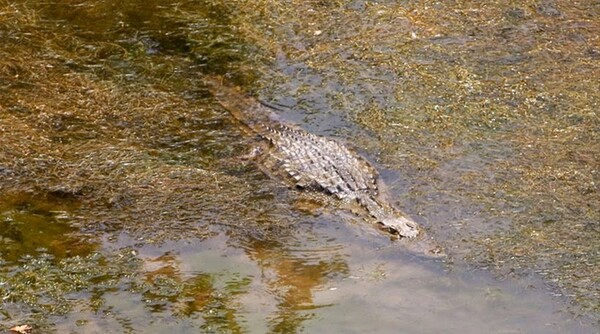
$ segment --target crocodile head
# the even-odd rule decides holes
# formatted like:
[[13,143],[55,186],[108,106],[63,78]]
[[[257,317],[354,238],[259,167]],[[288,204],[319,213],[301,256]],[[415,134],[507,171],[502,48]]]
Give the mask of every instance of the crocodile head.
[[410,219],[405,217],[400,216],[398,217],[391,217],[382,219],[378,222],[382,227],[385,230],[393,234],[397,234],[401,237],[411,238],[416,237],[419,233],[418,225]]

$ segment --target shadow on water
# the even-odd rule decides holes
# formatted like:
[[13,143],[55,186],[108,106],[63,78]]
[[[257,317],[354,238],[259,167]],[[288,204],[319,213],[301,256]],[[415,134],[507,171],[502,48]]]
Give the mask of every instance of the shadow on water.
[[[228,333],[359,332],[398,333],[464,332],[593,333],[596,289],[592,243],[579,232],[598,233],[594,219],[596,180],[586,169],[543,170],[544,155],[564,144],[572,150],[559,156],[592,168],[598,152],[581,150],[556,136],[566,121],[571,127],[562,130],[590,141],[597,136],[592,109],[575,95],[552,97],[512,81],[516,72],[528,69],[539,78],[529,58],[541,54],[531,33],[546,34],[540,25],[571,13],[549,1],[518,9],[494,3],[488,10],[439,4],[429,8],[420,4],[311,2],[283,5],[270,1],[109,1],[0,4],[0,162],[0,331],[19,324],[31,324],[36,332],[224,332]],[[405,249],[327,199],[293,191],[266,177],[256,166],[239,158],[250,150],[253,141],[202,86],[203,74],[222,75],[280,107],[281,116],[319,134],[336,135],[377,163],[398,205],[448,247],[450,258],[424,259]],[[561,191],[554,194],[574,209],[568,211],[545,196],[543,183],[549,180],[552,186],[576,189],[571,199]],[[596,28],[584,18],[580,27],[574,22],[567,42],[580,47],[580,40]],[[468,29],[498,15],[505,26]],[[554,114],[570,101],[583,108],[581,113]],[[572,217],[578,222],[574,230],[556,229],[562,219]],[[570,308],[559,293],[575,293],[580,303]],[[506,41],[507,49],[495,49],[481,36]],[[581,241],[578,249],[568,248],[564,232]],[[589,263],[589,268],[573,281],[569,273]],[[551,128],[535,128],[536,118],[543,115]],[[569,255],[578,260],[570,267],[555,259]],[[589,46],[582,57],[597,59],[597,49]],[[580,206],[581,195],[590,197],[589,207]],[[558,288],[547,284],[552,281],[566,282]],[[544,252],[538,258],[532,240]],[[553,239],[562,247],[551,253]],[[471,262],[490,270],[473,270]],[[550,78],[556,82],[561,78],[552,71]],[[531,272],[549,276],[544,281]]]
[[1,241],[0,256],[9,263],[15,263],[24,255],[34,256],[44,252],[58,259],[74,256],[84,256],[96,250],[100,245],[94,236],[87,236],[81,233],[75,222],[77,218],[72,215],[79,204],[75,199],[65,198],[59,194],[48,194],[44,196],[19,193],[21,194],[5,194],[0,199],[0,214],[2,218],[0,222],[0,235]]

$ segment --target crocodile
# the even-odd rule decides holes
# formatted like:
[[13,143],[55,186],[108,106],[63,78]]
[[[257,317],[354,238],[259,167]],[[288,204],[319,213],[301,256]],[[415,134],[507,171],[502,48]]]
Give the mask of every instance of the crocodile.
[[267,143],[266,148],[257,148],[253,155],[263,156],[261,162],[267,169],[278,170],[288,178],[297,189],[322,192],[343,201],[356,201],[368,214],[375,223],[383,230],[398,238],[413,238],[422,233],[418,224],[391,205],[380,190],[379,178],[376,170],[368,161],[336,140],[310,133],[297,126],[279,120],[273,108],[249,96],[237,88],[223,84],[219,78],[205,78],[204,83],[220,105],[228,111],[252,133]]

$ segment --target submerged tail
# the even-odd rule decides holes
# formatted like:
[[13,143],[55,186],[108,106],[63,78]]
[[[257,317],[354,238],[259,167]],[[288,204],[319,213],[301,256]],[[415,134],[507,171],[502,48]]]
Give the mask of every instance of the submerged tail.
[[211,76],[205,76],[202,81],[210,93],[215,97],[216,101],[234,117],[238,121],[255,131],[266,125],[273,123],[277,118],[275,113],[269,108],[260,103],[254,98],[250,96],[239,87],[235,86],[231,86],[225,83],[223,77]]

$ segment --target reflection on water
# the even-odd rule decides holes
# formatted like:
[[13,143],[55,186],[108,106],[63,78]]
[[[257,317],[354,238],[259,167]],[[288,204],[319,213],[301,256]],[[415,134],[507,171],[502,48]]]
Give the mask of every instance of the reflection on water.
[[334,240],[329,240],[330,244],[319,243],[314,240],[303,240],[299,238],[295,240],[290,238],[285,244],[281,241],[274,241],[250,240],[243,244],[249,258],[257,263],[261,271],[261,283],[265,284],[268,291],[277,301],[277,310],[274,315],[269,316],[269,324],[273,333],[285,333],[296,332],[302,328],[305,320],[312,318],[315,314],[314,309],[325,306],[314,302],[313,297],[314,292],[320,290],[327,281],[335,276],[346,276],[349,270],[345,258],[337,252],[341,249],[341,245],[332,248],[331,244],[335,244]]
[[[558,333],[589,333],[590,327],[577,321],[546,293],[541,282],[534,280],[500,282],[483,273],[471,272],[440,259],[423,260],[397,243],[360,226],[342,223],[335,218],[318,216],[305,221],[294,229],[279,234],[277,238],[242,237],[228,230],[235,227],[213,228],[210,239],[187,238],[154,245],[145,244],[142,238],[123,233],[105,238],[98,253],[82,256],[70,254],[63,259],[43,254],[22,259],[23,266],[4,264],[0,276],[0,293],[3,297],[2,323],[8,326],[26,320],[39,328],[70,332],[160,332],[164,331],[249,333],[260,332],[284,333],[307,332],[396,333],[400,330],[411,333],[449,332],[476,333],[494,328],[495,332]],[[22,317],[18,314],[29,307],[41,308],[48,318]]]
[[[416,261],[396,246],[390,246],[384,238],[367,241],[360,234],[341,241],[335,237],[352,235],[352,228],[335,228],[335,223],[322,221],[298,230],[298,234],[287,239],[291,244],[301,245],[303,252],[297,253],[297,248],[274,244],[269,241],[250,240],[241,243],[222,234],[204,241],[192,240],[166,243],[160,246],[144,246],[139,248],[136,257],[142,260],[141,275],[136,279],[119,284],[97,296],[103,301],[95,312],[85,308],[55,320],[60,331],[84,331],[96,328],[112,331],[128,331],[156,332],[167,329],[180,332],[196,330],[233,333],[256,332],[291,333],[296,332],[395,333],[399,331],[411,333],[476,333],[492,329],[498,333],[588,333],[590,328],[583,326],[542,291],[543,285],[533,279],[520,282],[499,282],[484,274],[460,270],[445,270],[442,263]],[[126,235],[122,235],[108,247],[122,248],[137,242]],[[331,240],[336,247],[329,248]]]

